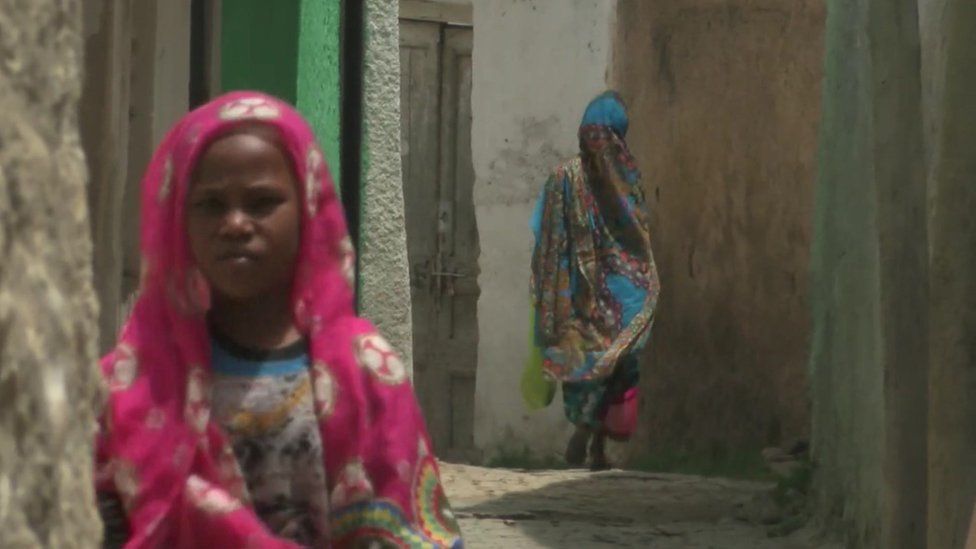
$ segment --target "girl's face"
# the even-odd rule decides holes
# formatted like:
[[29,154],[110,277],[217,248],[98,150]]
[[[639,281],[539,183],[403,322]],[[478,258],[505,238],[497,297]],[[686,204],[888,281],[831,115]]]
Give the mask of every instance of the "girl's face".
[[234,301],[246,301],[290,289],[300,238],[300,200],[291,163],[277,144],[279,140],[274,129],[264,126],[255,126],[223,136],[212,142],[201,156],[193,172],[187,200],[186,224],[191,251],[199,268],[218,297]]

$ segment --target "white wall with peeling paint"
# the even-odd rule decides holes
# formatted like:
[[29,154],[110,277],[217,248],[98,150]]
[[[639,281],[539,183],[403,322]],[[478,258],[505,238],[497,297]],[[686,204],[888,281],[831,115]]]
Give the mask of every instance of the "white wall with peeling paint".
[[560,456],[571,428],[562,415],[561,396],[546,410],[531,413],[523,404],[518,384],[529,349],[529,306],[528,287],[532,241],[528,223],[534,202],[552,166],[578,151],[577,128],[586,101],[607,87],[617,0],[474,0],[474,12],[472,153],[476,179],[474,195],[481,250],[480,265],[479,341],[475,428],[476,443],[489,461],[503,451],[520,451],[527,447],[535,457]]

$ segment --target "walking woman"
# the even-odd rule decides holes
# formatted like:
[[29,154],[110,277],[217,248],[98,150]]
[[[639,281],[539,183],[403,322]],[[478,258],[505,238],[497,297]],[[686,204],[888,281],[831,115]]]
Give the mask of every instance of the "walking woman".
[[625,420],[623,427],[613,421],[619,413],[635,418],[640,351],[649,337],[660,285],[650,245],[649,216],[640,186],[640,173],[625,142],[629,122],[624,104],[617,93],[609,91],[598,96],[587,106],[579,130],[580,154],[556,167],[549,177],[538,201],[531,223],[536,241],[532,262],[532,298],[535,311],[535,341],[541,349],[543,375],[562,383],[566,418],[577,427],[566,448],[566,461],[574,467],[586,463],[588,445],[590,464],[594,470],[610,467],[605,451],[606,438],[627,439],[634,426]]

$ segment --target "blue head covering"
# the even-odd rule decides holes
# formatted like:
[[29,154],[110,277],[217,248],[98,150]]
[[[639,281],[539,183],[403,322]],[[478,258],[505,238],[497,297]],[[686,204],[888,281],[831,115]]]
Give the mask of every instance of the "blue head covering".
[[620,138],[625,138],[629,124],[629,120],[622,100],[617,92],[608,90],[593,99],[586,108],[580,126],[595,125],[610,127]]

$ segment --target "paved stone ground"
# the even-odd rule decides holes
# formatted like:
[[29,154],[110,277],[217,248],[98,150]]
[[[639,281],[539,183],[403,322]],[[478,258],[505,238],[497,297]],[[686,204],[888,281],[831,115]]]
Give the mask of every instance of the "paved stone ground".
[[771,484],[679,475],[615,471],[592,473],[584,471],[523,471],[442,464],[442,474],[448,496],[461,523],[467,546],[473,549],[600,548],[617,547],[621,548],[810,549],[837,549],[841,546],[820,541],[810,530],[801,530],[788,537],[770,538],[761,522],[762,511],[754,509],[770,489]]

